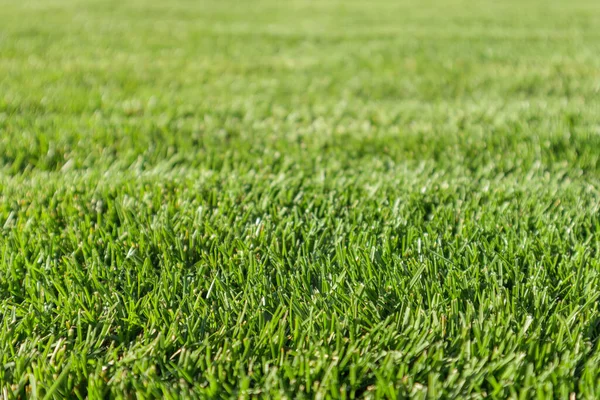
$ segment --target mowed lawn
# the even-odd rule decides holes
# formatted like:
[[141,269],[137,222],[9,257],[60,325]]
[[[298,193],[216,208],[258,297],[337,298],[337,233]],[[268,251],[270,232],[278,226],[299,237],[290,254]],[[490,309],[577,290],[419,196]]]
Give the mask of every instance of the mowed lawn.
[[424,0],[159,1],[155,0],[0,0],[0,397],[5,398],[303,398],[598,398],[600,394],[600,4],[595,0]]

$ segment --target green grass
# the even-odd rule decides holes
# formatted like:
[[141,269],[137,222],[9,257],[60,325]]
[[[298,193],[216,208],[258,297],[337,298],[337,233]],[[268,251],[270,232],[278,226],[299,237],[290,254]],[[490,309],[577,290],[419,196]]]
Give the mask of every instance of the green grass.
[[594,0],[506,0],[376,1],[300,0],[282,1],[0,0],[0,398],[200,397],[413,398],[600,398],[600,4]]

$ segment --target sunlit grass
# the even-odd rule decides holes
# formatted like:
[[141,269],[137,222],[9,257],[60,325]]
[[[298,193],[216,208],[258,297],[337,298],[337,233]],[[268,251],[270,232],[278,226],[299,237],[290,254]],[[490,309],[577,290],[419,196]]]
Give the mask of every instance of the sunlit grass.
[[600,8],[595,1],[415,2],[304,1],[190,2],[61,0],[0,2],[0,397],[188,397],[491,398],[595,398],[600,396],[600,44]]

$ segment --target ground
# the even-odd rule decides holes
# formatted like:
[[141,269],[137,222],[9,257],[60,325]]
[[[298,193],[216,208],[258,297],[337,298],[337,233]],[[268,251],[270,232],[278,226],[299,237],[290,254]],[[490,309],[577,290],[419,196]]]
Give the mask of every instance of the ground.
[[161,397],[452,398],[600,398],[600,2],[589,0],[316,1],[0,0],[0,397]]

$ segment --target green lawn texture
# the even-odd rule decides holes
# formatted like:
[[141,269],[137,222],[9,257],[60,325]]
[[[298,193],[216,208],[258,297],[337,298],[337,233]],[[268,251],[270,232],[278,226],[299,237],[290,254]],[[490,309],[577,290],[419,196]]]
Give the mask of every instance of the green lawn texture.
[[479,398],[600,398],[600,3],[591,0],[283,1],[0,0],[0,397],[7,398]]

